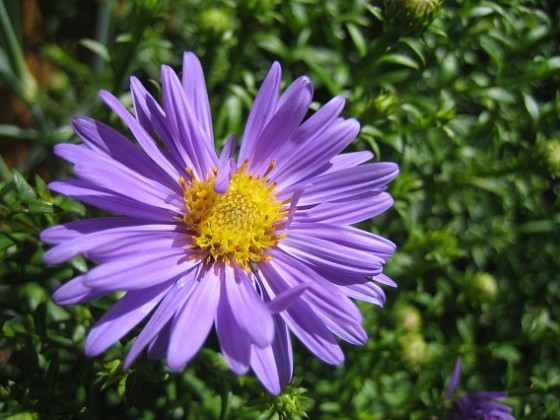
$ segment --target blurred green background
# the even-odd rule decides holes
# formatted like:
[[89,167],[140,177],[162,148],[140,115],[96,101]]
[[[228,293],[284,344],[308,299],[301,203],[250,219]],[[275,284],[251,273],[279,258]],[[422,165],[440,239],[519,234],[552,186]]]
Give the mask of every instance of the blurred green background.
[[[508,404],[517,418],[560,418],[560,277],[559,206],[560,184],[560,14],[557,2],[544,0],[444,1],[438,12],[436,0],[258,0],[142,0],[134,1],[0,0],[0,418],[215,418],[410,419],[444,418],[449,405],[443,395],[457,356],[465,358],[459,391],[509,391]],[[370,339],[363,348],[342,344],[348,360],[338,368],[320,362],[295,340],[295,378],[280,397],[268,396],[254,376],[237,377],[226,367],[213,337],[181,375],[167,372],[163,362],[140,359],[125,373],[119,365],[133,339],[132,333],[96,360],[83,355],[85,333],[115,299],[100,299],[88,305],[60,308],[49,297],[59,285],[88,268],[88,262],[79,257],[65,265],[45,267],[41,260],[45,246],[36,235],[49,225],[96,215],[98,211],[48,191],[45,182],[70,176],[70,168],[52,154],[54,143],[77,140],[69,125],[73,115],[90,115],[126,132],[122,124],[96,99],[98,89],[109,89],[129,105],[128,77],[136,74],[157,97],[160,64],[171,64],[179,71],[184,50],[195,52],[205,68],[218,148],[232,132],[241,133],[256,91],[274,59],[282,64],[285,85],[304,73],[314,81],[316,108],[338,93],[347,98],[344,116],[360,119],[362,130],[351,150],[374,150],[377,160],[398,162],[402,172],[389,188],[396,200],[393,210],[359,226],[391,238],[399,248],[385,269],[400,287],[388,290],[385,308],[361,305]]]

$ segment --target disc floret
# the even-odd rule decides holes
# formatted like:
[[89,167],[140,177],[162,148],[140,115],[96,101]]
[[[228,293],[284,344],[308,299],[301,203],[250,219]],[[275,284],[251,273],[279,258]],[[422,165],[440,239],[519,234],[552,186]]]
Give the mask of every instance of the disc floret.
[[281,232],[288,210],[282,206],[286,203],[277,200],[274,191],[276,184],[268,182],[267,176],[255,177],[250,173],[246,173],[247,162],[245,161],[236,173],[231,177],[227,192],[223,195],[214,191],[217,170],[205,180],[198,180],[191,174],[190,184],[181,177],[180,182],[183,188],[186,211],[182,219],[193,235],[193,248],[198,249],[208,262],[215,261],[223,261],[229,264],[236,264],[248,272],[251,263],[269,260],[266,249],[276,245],[283,235]]

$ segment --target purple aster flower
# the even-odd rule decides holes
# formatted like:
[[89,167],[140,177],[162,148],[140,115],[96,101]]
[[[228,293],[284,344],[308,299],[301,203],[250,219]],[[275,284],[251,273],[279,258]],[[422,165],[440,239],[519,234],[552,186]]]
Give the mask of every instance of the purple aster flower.
[[[508,392],[491,392],[482,391],[478,392],[470,392],[460,395],[452,400],[452,406],[449,418],[453,420],[510,420],[515,418],[511,414],[512,408],[497,402],[504,399],[508,396]],[[462,358],[459,356],[455,366],[447,388],[445,399],[449,400],[457,385],[460,375],[462,362]]]
[[270,393],[279,393],[292,377],[291,331],[316,357],[337,366],[345,359],[335,336],[359,346],[367,341],[360,312],[351,297],[382,306],[385,294],[378,284],[396,285],[382,273],[383,265],[396,249],[393,243],[379,236],[350,226],[386,211],[393,202],[385,187],[399,172],[394,163],[364,163],[373,157],[369,151],[340,154],[360,132],[357,120],[340,118],[345,99],[337,96],[306,120],[314,89],[307,76],[295,80],[280,97],[281,68],[274,62],[256,97],[236,159],[234,135],[226,143],[219,156],[215,153],[210,109],[201,64],[193,53],[185,53],[181,81],[170,67],[162,66],[162,108],[134,76],[131,80],[134,115],[110,93],[101,90],[100,97],[127,125],[140,147],[104,123],[85,117],[74,118],[73,127],[84,144],[58,144],[54,152],[74,165],[75,179],[52,182],[50,189],[119,215],[73,222],[49,228],[40,237],[54,246],[43,257],[48,264],[60,263],[81,254],[98,265],[59,288],[52,297],[60,305],[78,304],[118,291],[127,292],[94,326],[86,338],[85,353],[96,357],[148,317],[124,362],[125,369],[146,349],[150,358],[166,357],[169,369],[179,372],[196,354],[214,326],[224,358],[235,373],[244,374],[251,368]]

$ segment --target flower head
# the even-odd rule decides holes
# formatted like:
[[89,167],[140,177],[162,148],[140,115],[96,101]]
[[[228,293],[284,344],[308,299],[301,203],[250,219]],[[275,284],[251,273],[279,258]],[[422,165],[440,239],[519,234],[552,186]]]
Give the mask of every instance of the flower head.
[[[508,396],[508,392],[491,392],[481,391],[479,392],[471,392],[460,395],[452,400],[452,406],[449,418],[453,420],[512,420],[511,408],[498,402]],[[459,380],[462,362],[461,356],[457,361],[448,385],[445,398],[448,400],[455,389]]]
[[134,77],[130,80],[134,115],[106,90],[99,96],[128,126],[140,148],[104,123],[85,117],[74,118],[73,126],[83,145],[58,144],[54,152],[74,165],[75,179],[52,182],[49,188],[120,216],[77,221],[45,229],[40,238],[54,245],[44,256],[46,263],[60,263],[81,254],[98,265],[59,288],[52,297],[60,305],[79,304],[120,290],[127,293],[91,328],[84,347],[89,357],[100,354],[148,317],[124,362],[125,369],[146,349],[151,358],[166,357],[170,370],[181,370],[195,355],[214,326],[224,358],[235,373],[244,374],[251,368],[269,391],[277,394],[292,376],[291,332],[318,357],[330,364],[340,364],[344,357],[335,335],[358,346],[367,340],[360,313],[351,297],[382,306],[385,296],[378,283],[395,286],[381,271],[396,247],[386,239],[350,226],[384,212],[393,204],[385,188],[399,171],[394,163],[364,163],[373,157],[370,152],[340,153],[358,134],[359,122],[339,117],[345,100],[337,96],[304,122],[312,99],[312,84],[306,76],[295,80],[280,97],[281,68],[274,62],[255,99],[236,158],[235,138],[231,136],[218,156],[214,150],[212,120],[200,61],[191,53],[185,53],[182,82],[170,67],[162,66],[162,107]]

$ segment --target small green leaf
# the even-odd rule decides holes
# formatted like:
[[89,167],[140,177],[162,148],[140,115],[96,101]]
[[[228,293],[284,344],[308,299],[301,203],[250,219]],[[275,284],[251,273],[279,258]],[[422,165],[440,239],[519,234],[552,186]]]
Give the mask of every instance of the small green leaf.
[[411,58],[407,56],[400,54],[383,54],[376,62],[376,64],[380,64],[387,63],[397,64],[403,66],[418,70],[419,66],[417,62]]
[[21,174],[15,170],[13,172],[14,178],[14,182],[19,195],[22,200],[26,201],[30,201],[37,198],[36,193]]
[[101,57],[107,63],[111,61],[111,57],[108,50],[106,46],[97,41],[90,39],[80,39],[80,44],[94,53]]
[[346,26],[354,44],[361,58],[367,56],[367,44],[365,39],[359,28],[353,23],[348,23]]
[[532,95],[525,93],[523,93],[524,104],[526,109],[534,123],[538,123],[540,115],[540,111],[539,106],[537,102]]

